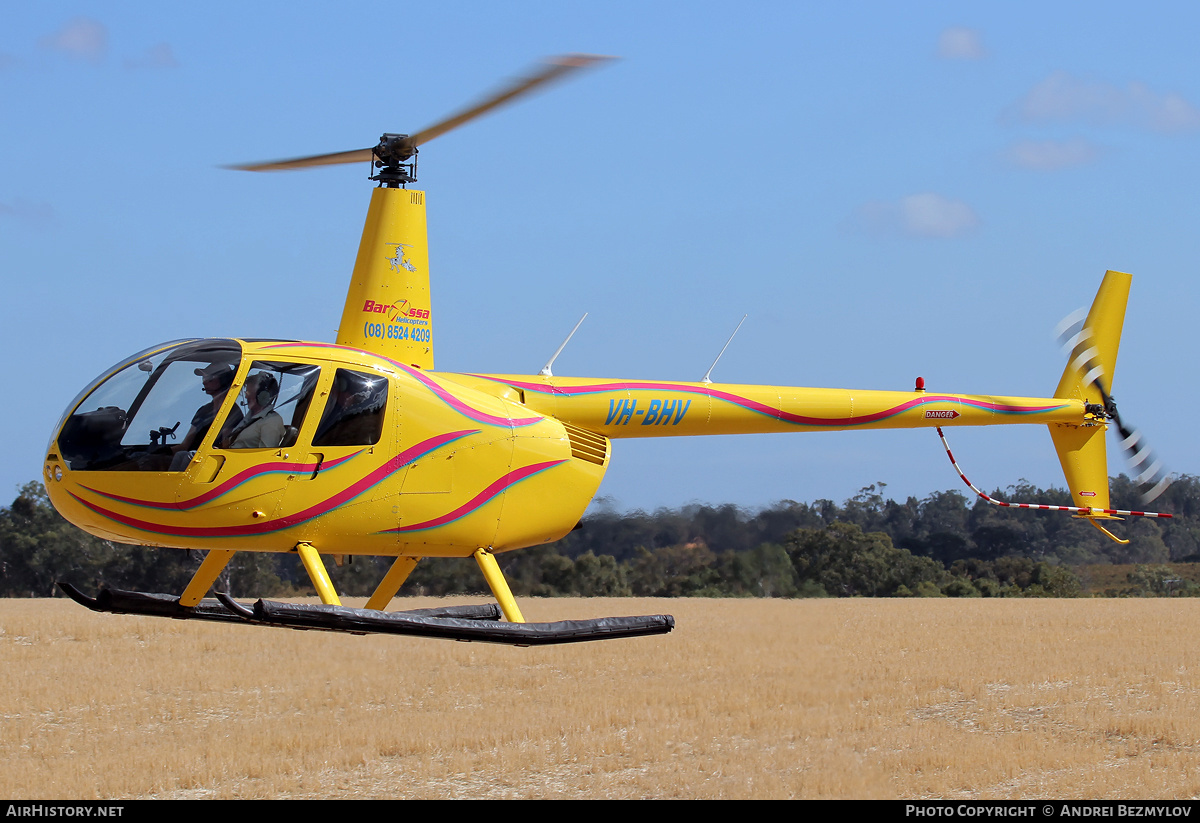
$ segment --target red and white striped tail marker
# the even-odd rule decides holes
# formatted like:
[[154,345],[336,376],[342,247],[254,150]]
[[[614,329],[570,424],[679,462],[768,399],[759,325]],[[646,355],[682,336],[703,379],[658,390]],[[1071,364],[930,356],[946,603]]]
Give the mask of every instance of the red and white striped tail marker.
[[1085,515],[1105,515],[1128,516],[1158,518],[1173,518],[1171,514],[1164,513],[1053,505],[1026,503],[1015,503],[998,500],[990,496],[971,483],[959,466],[952,453],[941,427],[937,427],[936,431],[954,468],[967,486],[986,502],[999,507],[1070,512]]

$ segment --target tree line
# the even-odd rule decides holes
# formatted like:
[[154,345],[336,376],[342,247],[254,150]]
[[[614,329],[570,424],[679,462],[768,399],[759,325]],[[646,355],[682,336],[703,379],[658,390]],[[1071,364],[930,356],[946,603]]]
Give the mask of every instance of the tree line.
[[[515,594],[529,596],[734,596],[759,597],[860,596],[1078,596],[1082,586],[1073,568],[1089,563],[1137,564],[1121,594],[1190,595],[1200,591],[1164,564],[1200,562],[1200,478],[1183,476],[1154,505],[1173,519],[1131,518],[1113,527],[1130,542],[1117,544],[1083,521],[1060,513],[999,508],[950,490],[900,502],[886,497],[886,484],[870,484],[840,505],[826,499],[804,504],[787,500],[754,511],[731,505],[619,512],[601,502],[578,529],[556,543],[502,555],[498,559]],[[29,483],[8,508],[0,508],[0,597],[57,597],[56,580],[66,580],[91,592],[103,588],[180,593],[201,560],[200,553],[120,545],[96,538],[69,524],[54,510],[40,484]],[[237,597],[275,597],[312,592],[296,556],[242,552],[237,555],[217,585]],[[427,558],[420,562],[402,591],[409,594],[441,595],[488,592],[473,560]],[[369,595],[392,559],[358,556],[341,567],[326,559],[337,590],[345,596]],[[1022,483],[992,494],[994,498],[1071,506],[1067,491]],[[1123,475],[1112,481],[1113,507],[1134,510],[1141,506],[1133,482]]]

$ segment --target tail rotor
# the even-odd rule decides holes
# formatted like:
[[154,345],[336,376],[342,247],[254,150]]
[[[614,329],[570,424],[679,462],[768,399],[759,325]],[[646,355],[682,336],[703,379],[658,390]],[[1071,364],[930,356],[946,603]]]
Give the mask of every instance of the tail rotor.
[[1172,478],[1166,470],[1163,462],[1151,448],[1139,430],[1128,426],[1122,421],[1115,401],[1106,387],[1111,387],[1111,375],[1105,375],[1092,329],[1086,325],[1087,309],[1080,309],[1065,317],[1054,330],[1059,343],[1069,355],[1070,367],[1083,373],[1082,384],[1093,387],[1099,393],[1102,403],[1091,408],[1097,415],[1113,421],[1117,430],[1120,446],[1140,491],[1143,502],[1148,503],[1160,496],[1172,482]]

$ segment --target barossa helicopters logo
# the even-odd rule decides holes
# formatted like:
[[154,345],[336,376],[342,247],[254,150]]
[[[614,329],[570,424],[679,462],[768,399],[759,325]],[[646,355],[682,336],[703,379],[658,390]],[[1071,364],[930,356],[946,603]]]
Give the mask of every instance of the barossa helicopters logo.
[[402,322],[427,321],[430,317],[430,309],[417,309],[409,305],[407,299],[400,300],[390,305],[367,299],[361,311],[368,313],[386,314],[389,322]]
[[385,245],[395,246],[395,256],[387,258],[393,272],[398,272],[402,271],[415,272],[416,268],[409,258],[405,256],[405,249],[411,248],[411,244],[397,243],[389,243]]

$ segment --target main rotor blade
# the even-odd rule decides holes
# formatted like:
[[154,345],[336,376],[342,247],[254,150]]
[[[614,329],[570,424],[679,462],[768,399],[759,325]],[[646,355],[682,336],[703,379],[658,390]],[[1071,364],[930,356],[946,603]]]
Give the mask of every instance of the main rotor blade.
[[[573,71],[615,58],[597,55],[570,54],[548,59],[542,69],[526,78],[515,81],[477,104],[460,112],[400,141],[395,147],[403,150],[411,150],[522,95],[530,92]],[[291,170],[317,166],[363,162],[373,160],[373,147],[356,150],[258,163],[233,165],[226,167],[234,170],[257,171]]]
[[232,165],[225,167],[233,170],[264,171],[290,170],[316,166],[353,163],[358,162],[370,162],[373,157],[373,148],[366,148],[357,150],[259,163]]
[[417,147],[449,131],[549,82],[562,77],[571,72],[597,63],[615,59],[609,56],[570,54],[547,59],[542,70],[524,79],[517,80],[477,104],[410,136],[405,142],[412,147]]

